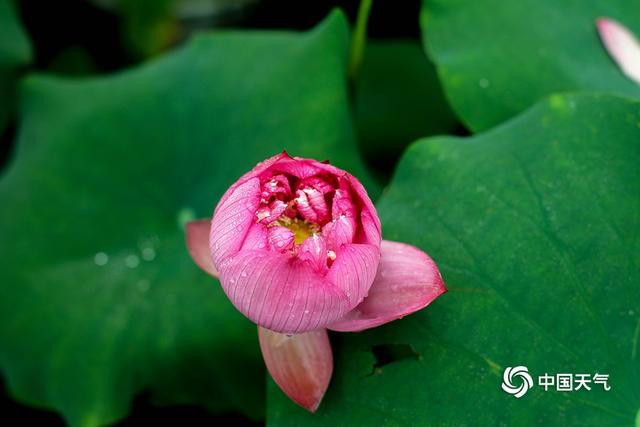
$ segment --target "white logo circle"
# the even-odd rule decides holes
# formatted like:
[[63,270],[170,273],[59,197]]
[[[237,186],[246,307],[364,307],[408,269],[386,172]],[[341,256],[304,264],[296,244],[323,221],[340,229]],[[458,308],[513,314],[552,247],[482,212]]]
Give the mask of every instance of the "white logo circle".
[[[506,392],[518,398],[522,397],[533,385],[533,380],[529,373],[527,367],[523,366],[517,366],[515,367],[507,367],[503,374],[503,378],[502,389]],[[520,378],[522,382],[519,386],[514,386],[513,381],[514,378]]]

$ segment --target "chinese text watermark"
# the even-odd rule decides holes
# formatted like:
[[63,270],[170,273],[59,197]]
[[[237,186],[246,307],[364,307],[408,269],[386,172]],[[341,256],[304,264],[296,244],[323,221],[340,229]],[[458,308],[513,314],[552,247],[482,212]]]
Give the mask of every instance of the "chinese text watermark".
[[611,390],[609,383],[609,374],[605,374],[597,373],[593,374],[587,373],[560,373],[550,374],[546,372],[542,375],[539,375],[535,384],[526,366],[506,367],[503,376],[502,389],[507,393],[512,395],[517,398],[523,397],[525,393],[536,384],[545,391],[553,390],[557,392],[572,392],[581,390],[590,391],[595,387],[600,387],[605,391]]

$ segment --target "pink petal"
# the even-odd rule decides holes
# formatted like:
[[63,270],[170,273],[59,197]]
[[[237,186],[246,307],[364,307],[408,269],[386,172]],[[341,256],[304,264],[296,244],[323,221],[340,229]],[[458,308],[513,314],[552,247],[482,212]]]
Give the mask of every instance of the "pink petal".
[[186,224],[186,242],[189,253],[194,261],[200,268],[214,277],[218,279],[218,272],[214,266],[209,246],[209,238],[211,223],[209,219],[203,220],[192,221]]
[[370,199],[366,190],[357,178],[350,174],[332,165],[325,163],[319,163],[317,167],[336,176],[341,180],[345,180],[348,182],[352,197],[355,197],[361,201],[362,205],[362,214],[365,214],[371,222],[370,226],[377,230],[377,234],[381,236],[381,225],[375,207]]
[[316,411],[327,389],[331,378],[333,367],[332,351],[327,331],[323,329],[289,336],[258,327],[260,346],[266,366],[273,379],[287,396],[299,405],[312,412]]
[[354,307],[360,303],[367,294],[374,280],[378,266],[380,254],[379,248],[373,245],[363,244],[348,244],[341,247],[336,253],[336,258],[332,265],[326,278],[345,293],[349,301],[349,306]]
[[272,172],[279,173],[283,173],[295,176],[301,179],[305,179],[322,172],[324,170],[318,167],[322,164],[317,161],[312,159],[297,158],[297,157],[293,158],[284,153],[284,156],[280,157],[276,162],[274,162],[270,169]]
[[323,194],[318,190],[311,188],[304,188],[296,191],[296,203],[298,210],[304,219],[310,222],[315,223],[323,224],[329,219],[329,209],[327,205]]
[[275,251],[280,252],[284,252],[293,248],[294,244],[295,237],[293,232],[289,229],[285,227],[281,226],[274,226],[269,228],[268,233],[268,240],[270,248]]
[[227,257],[235,253],[240,249],[251,226],[256,220],[255,214],[260,200],[260,182],[258,178],[252,178],[239,185],[234,186],[226,192],[216,208],[211,224],[210,239],[210,248],[216,268],[220,271],[221,265]]
[[272,177],[269,181],[265,182],[262,187],[262,197],[265,202],[268,202],[272,196],[289,196],[291,192],[289,183],[287,179],[284,175],[277,175]]
[[267,228],[265,225],[258,223],[253,223],[250,227],[244,239],[241,250],[260,249],[266,249],[268,240],[268,233]]
[[324,275],[328,269],[327,266],[327,245],[324,237],[314,233],[313,235],[305,239],[300,246],[298,254],[298,259],[304,261],[306,260],[318,274]]
[[599,18],[596,23],[600,36],[607,51],[626,76],[640,85],[640,44],[634,35],[626,27],[614,20],[609,18]]
[[300,333],[324,327],[344,316],[356,304],[350,304],[343,290],[317,273],[308,263],[286,254],[280,254],[268,251],[244,250],[236,254],[220,267],[220,282],[226,294],[237,309],[255,323],[263,327],[282,333]]
[[324,194],[329,193],[334,190],[333,186],[328,182],[326,180],[316,176],[307,178],[300,181],[296,189],[302,188],[306,188],[310,187],[315,189]]
[[381,246],[381,256],[377,275],[368,295],[364,301],[342,319],[328,327],[330,329],[340,331],[359,331],[375,327],[403,317],[423,308],[429,304],[437,297],[446,291],[442,278],[435,264],[428,255],[416,247],[402,243],[383,240]]
[[267,208],[266,206],[259,209],[256,214],[257,221],[266,225],[270,224],[278,220],[285,212],[288,208],[288,204],[280,200],[275,200]]
[[357,225],[353,218],[343,216],[326,223],[322,230],[322,233],[326,240],[328,248],[335,251],[339,249],[342,245],[349,244],[353,242]]
[[334,196],[332,203],[332,218],[336,219],[342,216],[353,217],[355,216],[356,210],[355,206],[349,193],[349,191],[341,188],[336,190]]
[[286,152],[282,152],[267,159],[259,163],[252,169],[239,178],[230,188],[227,192],[228,193],[238,186],[253,178],[260,177],[269,170],[276,164],[284,160],[291,159],[291,158]]

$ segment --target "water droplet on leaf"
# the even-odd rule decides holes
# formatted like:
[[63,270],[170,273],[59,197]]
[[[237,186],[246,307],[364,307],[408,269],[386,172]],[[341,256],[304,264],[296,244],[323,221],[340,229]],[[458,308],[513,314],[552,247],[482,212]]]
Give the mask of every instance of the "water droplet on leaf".
[[99,252],[95,254],[94,259],[94,263],[98,266],[103,266],[107,264],[109,259],[107,254],[103,252]]

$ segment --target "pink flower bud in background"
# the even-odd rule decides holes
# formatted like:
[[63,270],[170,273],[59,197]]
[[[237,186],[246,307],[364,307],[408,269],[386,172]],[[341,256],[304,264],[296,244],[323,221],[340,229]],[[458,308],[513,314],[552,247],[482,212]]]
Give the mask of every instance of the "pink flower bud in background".
[[400,318],[425,307],[446,290],[436,265],[422,250],[408,244],[381,240],[381,225],[375,209],[364,188],[355,177],[336,167],[310,159],[293,158],[283,152],[259,164],[230,187],[219,202],[212,219],[187,223],[186,236],[188,249],[195,262],[204,270],[219,279],[226,294],[237,309],[259,326],[260,345],[266,366],[277,384],[292,400],[312,412],[316,410],[329,384],[333,363],[327,329],[353,332],[375,327]]
[[598,32],[606,50],[613,60],[618,66],[624,75],[638,84],[640,84],[640,42],[629,29],[620,23],[612,19],[603,17],[596,21]]

